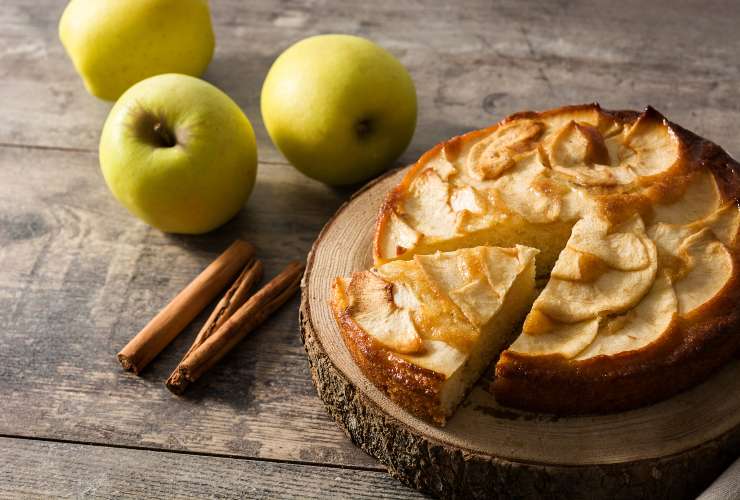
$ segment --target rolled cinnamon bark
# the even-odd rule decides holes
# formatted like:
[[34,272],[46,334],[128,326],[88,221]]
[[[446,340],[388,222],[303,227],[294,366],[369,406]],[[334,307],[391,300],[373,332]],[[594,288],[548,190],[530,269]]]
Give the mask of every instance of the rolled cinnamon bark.
[[[211,314],[199,332],[191,346],[182,358],[183,361],[208,338],[222,326],[233,314],[242,305],[246,302],[253,287],[262,278],[263,266],[261,260],[253,260],[248,263],[242,272],[223,297],[216,306]],[[177,367],[172,373],[166,382],[166,386],[172,390],[171,386],[177,378]]]
[[257,292],[245,303],[214,333],[210,336],[199,346],[184,358],[168,381],[167,386],[174,393],[182,393],[188,385],[196,380],[211,368],[249,333],[269,317],[284,303],[298,291],[304,267],[301,262],[292,262],[279,274]]
[[117,357],[124,369],[138,374],[226,287],[254,256],[256,249],[250,244],[238,239],[188,285],[163,309],[118,353]]

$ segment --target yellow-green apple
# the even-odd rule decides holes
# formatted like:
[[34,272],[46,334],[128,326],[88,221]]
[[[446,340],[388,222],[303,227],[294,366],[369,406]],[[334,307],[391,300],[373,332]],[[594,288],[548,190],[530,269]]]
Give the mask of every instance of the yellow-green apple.
[[64,11],[59,24],[60,39],[89,92],[97,97],[108,100],[116,100],[124,91],[137,82],[154,75],[168,73],[178,73],[200,76],[205,70],[212,57],[214,46],[214,38],[207,0],[71,0]]
[[166,232],[196,234],[210,231],[233,217],[245,203],[254,185],[257,167],[257,148],[251,124],[239,107],[224,93],[209,83],[187,75],[168,74],[155,76],[137,83],[125,92],[112,108],[103,128],[99,148],[99,160],[106,183],[117,199],[131,212],[149,224]]
[[369,40],[355,36],[332,34],[307,38],[289,47],[274,62],[263,85],[261,96],[261,113],[268,132],[274,144],[295,167],[310,177],[332,185],[352,184],[368,179],[389,166],[406,148],[414,132],[417,112],[415,87],[406,69],[392,54]]

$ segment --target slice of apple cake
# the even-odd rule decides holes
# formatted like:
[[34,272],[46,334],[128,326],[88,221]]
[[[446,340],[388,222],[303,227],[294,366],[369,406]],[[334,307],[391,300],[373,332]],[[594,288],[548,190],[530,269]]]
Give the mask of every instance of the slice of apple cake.
[[511,341],[534,299],[535,249],[518,245],[513,248],[479,247],[415,256],[409,260],[390,262],[368,270],[354,273],[350,278],[337,278],[333,284],[332,309],[351,354],[367,377],[393,400],[416,415],[442,425],[490,363]]

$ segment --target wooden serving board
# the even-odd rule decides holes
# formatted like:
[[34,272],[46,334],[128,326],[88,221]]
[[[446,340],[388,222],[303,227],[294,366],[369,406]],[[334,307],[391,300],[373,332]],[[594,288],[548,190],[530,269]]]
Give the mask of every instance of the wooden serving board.
[[556,416],[523,412],[500,406],[484,388],[488,383],[479,383],[444,428],[436,427],[412,416],[390,400],[363,376],[346,348],[328,306],[331,279],[372,266],[371,246],[376,214],[385,195],[401,178],[404,171],[393,171],[365,187],[350,199],[325,226],[309,255],[302,287],[301,329],[316,388],[327,409],[351,440],[386,466],[391,474],[410,486],[442,497],[528,498],[532,497],[599,498],[692,498],[705,487],[740,453],[740,361],[735,360],[700,386],[657,404],[631,411],[607,415],[560,418]]

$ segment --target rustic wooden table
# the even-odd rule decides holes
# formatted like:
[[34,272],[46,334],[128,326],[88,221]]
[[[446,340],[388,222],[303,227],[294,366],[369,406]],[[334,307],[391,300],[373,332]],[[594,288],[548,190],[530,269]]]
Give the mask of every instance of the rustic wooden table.
[[211,3],[218,47],[205,78],[222,88],[242,106],[256,128],[261,166],[254,194],[237,218],[212,234],[189,238],[163,234],[130,217],[108,192],[98,169],[97,141],[110,104],[88,96],[57,38],[57,23],[65,2],[58,0],[5,0],[0,11],[0,450],[0,496],[189,496],[412,497],[417,494],[389,477],[381,466],[354,446],[327,416],[314,390],[297,326],[297,297],[240,346],[182,398],[173,397],[162,383],[193,339],[195,326],[179,337],[139,378],[122,371],[114,355],[166,302],[236,237],[254,242],[270,277],[291,259],[303,259],[323,224],[351,192],[327,188],[293,171],[271,144],[259,118],[259,91],[268,67],[280,51],[304,36],[329,32],[355,33],[375,40],[398,56],[416,79],[420,117],[414,141],[400,161],[410,162],[437,141],[466,130],[484,126],[518,110],[594,101],[610,108],[641,108],[650,103],[674,120],[719,143],[735,157],[740,156],[740,4],[729,2],[502,1],[433,2],[385,0],[332,2],[296,0],[282,2],[221,0]]

